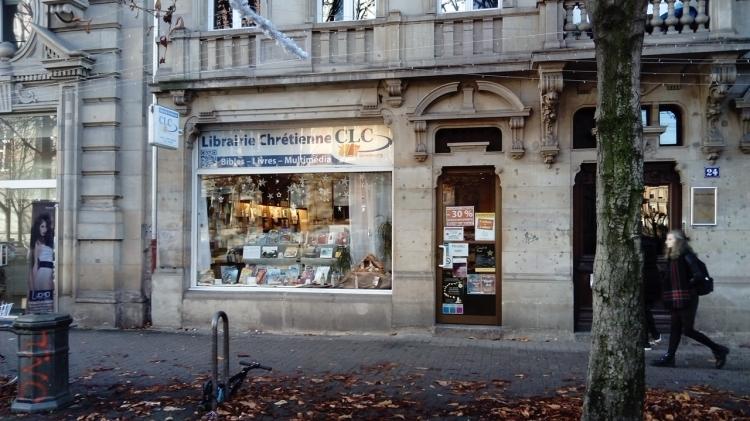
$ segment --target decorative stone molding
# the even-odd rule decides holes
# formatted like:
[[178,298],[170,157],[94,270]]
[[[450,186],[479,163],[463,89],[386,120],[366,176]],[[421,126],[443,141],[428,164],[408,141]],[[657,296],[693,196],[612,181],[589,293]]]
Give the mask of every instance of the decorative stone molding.
[[89,6],[89,0],[42,0],[42,2],[48,6],[50,16],[55,16],[58,22],[51,21],[49,22],[55,26],[73,26],[79,24],[83,19],[85,11]]
[[[37,49],[41,47],[42,53],[41,63],[49,75],[49,78],[55,80],[74,80],[88,77],[95,62],[87,53],[76,49],[70,46],[56,35],[47,29],[32,23],[33,32],[32,39],[29,43],[34,43]],[[15,61],[20,57],[16,56]]]
[[707,128],[702,147],[703,152],[711,163],[715,162],[726,147],[726,143],[720,128],[720,119],[722,112],[724,102],[731,87],[736,80],[737,74],[735,62],[735,56],[725,57],[715,59],[711,67],[710,82],[706,105],[706,118]]
[[29,88],[25,88],[22,83],[16,83],[15,94],[17,101],[21,104],[25,104],[36,103],[38,99],[36,93],[33,89]]
[[12,112],[12,83],[2,82],[0,85],[0,112],[6,113],[8,112]]
[[558,109],[560,98],[560,94],[563,88],[563,63],[551,63],[547,65],[540,65],[539,70],[539,81],[542,132],[541,153],[545,164],[550,168],[555,161],[557,156],[560,152],[558,134]]
[[523,131],[525,124],[525,119],[522,117],[511,117],[509,123],[511,131],[512,137],[512,146],[510,152],[510,156],[514,159],[518,159],[522,158],[525,153],[525,149],[523,143]]
[[186,148],[193,149],[195,141],[200,133],[197,123],[198,117],[193,115],[186,119],[183,128],[183,137]]
[[[435,121],[453,122],[465,120],[475,126],[478,121],[492,122],[489,125],[495,125],[500,121],[507,119],[512,135],[512,147],[509,155],[516,159],[522,157],[524,152],[523,131],[525,120],[531,113],[531,108],[524,105],[518,97],[509,89],[502,85],[492,82],[479,80],[465,83],[453,82],[437,87],[423,97],[416,106],[414,112],[408,115],[409,121],[414,122],[415,138],[415,151],[414,156],[417,161],[424,162],[429,154],[427,146],[428,141],[426,137],[428,122]],[[499,109],[495,108],[478,109],[474,101],[477,97],[476,92],[483,92],[497,97],[508,106]],[[456,108],[450,111],[428,111],[432,106],[448,97],[460,95],[460,103]]]
[[426,145],[426,136],[427,122],[423,120],[414,121],[415,141],[415,147],[414,158],[419,162],[423,162],[427,159],[428,155]]
[[643,126],[643,134],[644,154],[649,156],[653,156],[657,152],[659,143],[660,136],[666,131],[666,126]]
[[392,107],[397,108],[401,106],[403,102],[403,94],[405,90],[406,84],[400,79],[388,79],[384,81],[387,94],[386,98],[384,99],[386,103]]
[[750,89],[748,89],[743,97],[743,98],[735,100],[735,105],[740,113],[741,129],[742,130],[739,144],[739,148],[743,153],[750,154]]
[[175,106],[175,110],[179,112],[183,116],[188,114],[190,111],[190,106],[193,99],[193,95],[192,91],[186,90],[171,90],[170,93],[172,97],[172,100]]

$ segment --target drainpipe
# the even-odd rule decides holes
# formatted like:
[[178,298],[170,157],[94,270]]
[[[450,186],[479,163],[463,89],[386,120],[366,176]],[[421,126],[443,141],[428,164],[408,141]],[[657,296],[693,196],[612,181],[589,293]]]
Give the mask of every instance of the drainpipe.
[[[151,165],[151,236],[150,244],[151,258],[151,274],[155,272],[157,260],[157,196],[158,168],[157,164],[158,156],[158,148],[152,144]],[[152,82],[156,83],[156,75],[158,63],[159,18],[154,16],[154,26],[152,46],[153,50],[152,55]],[[152,93],[152,103],[149,108],[148,119],[149,128],[148,136],[150,141],[153,141],[154,107],[157,103],[156,95]]]

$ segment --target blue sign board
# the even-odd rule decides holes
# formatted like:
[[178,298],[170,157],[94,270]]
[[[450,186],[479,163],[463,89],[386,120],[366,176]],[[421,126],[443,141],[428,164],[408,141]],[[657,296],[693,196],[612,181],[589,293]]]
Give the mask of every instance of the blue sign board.
[[720,176],[720,171],[719,167],[705,167],[704,170],[704,178],[719,178]]

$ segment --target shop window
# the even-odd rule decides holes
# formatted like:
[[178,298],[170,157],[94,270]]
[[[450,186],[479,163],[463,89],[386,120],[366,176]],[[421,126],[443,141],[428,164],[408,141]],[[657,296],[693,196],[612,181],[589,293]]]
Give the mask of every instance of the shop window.
[[448,13],[469,11],[473,10],[494,9],[499,8],[500,3],[499,0],[439,0],[439,9],[440,13]]
[[3,41],[7,41],[15,44],[16,49],[20,49],[28,40],[30,35],[32,19],[32,7],[28,0],[4,0],[2,3],[2,31]]
[[[0,264],[0,302],[13,303],[13,312],[27,307],[29,294],[29,282],[33,283],[35,291],[48,292],[54,288],[54,260],[56,179],[57,175],[56,148],[56,119],[55,115],[0,117],[0,251],[4,252]],[[38,305],[48,306],[52,301],[33,299],[31,307],[42,310]]]
[[376,0],[319,0],[321,22],[348,21],[352,21],[374,19],[376,15]]
[[391,172],[369,172],[365,173],[313,173],[238,175],[199,175],[197,279],[197,286],[237,286],[250,288],[302,288],[391,289]]
[[[210,0],[210,15],[211,29],[217,30],[222,29],[235,29],[254,26],[254,22],[241,16],[240,12],[232,10],[229,0]],[[254,12],[260,13],[259,4],[260,0],[247,0],[247,3]]]
[[573,117],[573,149],[596,148],[596,139],[593,130],[595,127],[595,107],[588,107],[577,110]]
[[499,128],[493,127],[482,127],[478,128],[458,128],[442,129],[438,130],[435,136],[435,153],[451,153],[449,143],[489,142],[485,151],[502,151],[502,134]]
[[660,135],[659,146],[675,146],[682,145],[682,119],[679,107],[672,105],[659,105],[659,125],[667,127],[666,128],[665,132]]
[[49,116],[24,116],[22,117],[0,117],[0,180],[39,180],[56,178],[56,118]]

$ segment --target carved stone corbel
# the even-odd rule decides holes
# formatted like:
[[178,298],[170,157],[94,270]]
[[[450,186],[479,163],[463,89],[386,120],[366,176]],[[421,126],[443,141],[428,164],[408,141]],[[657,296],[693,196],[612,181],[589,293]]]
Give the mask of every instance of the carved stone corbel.
[[200,130],[197,126],[198,120],[197,116],[193,115],[186,120],[183,127],[183,137],[185,145],[188,149],[193,149],[195,141],[200,133]]
[[750,89],[748,89],[743,98],[735,101],[735,105],[740,113],[741,129],[742,130],[739,144],[739,148],[743,153],[750,154]]
[[175,105],[175,110],[179,112],[183,116],[188,114],[190,111],[190,106],[193,99],[193,95],[192,91],[186,90],[171,90],[170,93],[172,97],[173,102]]
[[564,64],[558,63],[554,63],[547,66],[540,66],[539,71],[540,83],[539,87],[540,93],[542,133],[541,152],[544,163],[550,168],[555,161],[557,156],[560,152],[558,134],[558,108],[560,97],[563,87],[563,71]]
[[42,2],[48,6],[50,17],[54,16],[58,20],[51,20],[50,23],[53,28],[69,26],[74,26],[87,21],[84,21],[85,11],[89,6],[89,0],[42,0]]
[[392,107],[397,108],[401,106],[403,102],[403,94],[405,90],[405,83],[400,79],[388,79],[384,81],[387,94],[386,98],[384,99],[387,104]]
[[424,162],[428,156],[425,139],[426,137],[427,122],[423,120],[414,120],[415,142],[415,147],[414,158],[419,162]]
[[721,153],[726,148],[726,143],[720,128],[720,119],[722,112],[723,105],[731,86],[736,81],[737,73],[734,57],[728,58],[716,59],[712,65],[711,70],[706,107],[706,117],[707,129],[703,141],[702,150],[710,162],[713,163],[718,159]]
[[525,117],[511,117],[509,121],[509,125],[511,130],[512,138],[512,144],[510,152],[510,156],[514,159],[518,159],[522,158],[525,153],[525,150],[523,142],[523,132],[525,124]]

